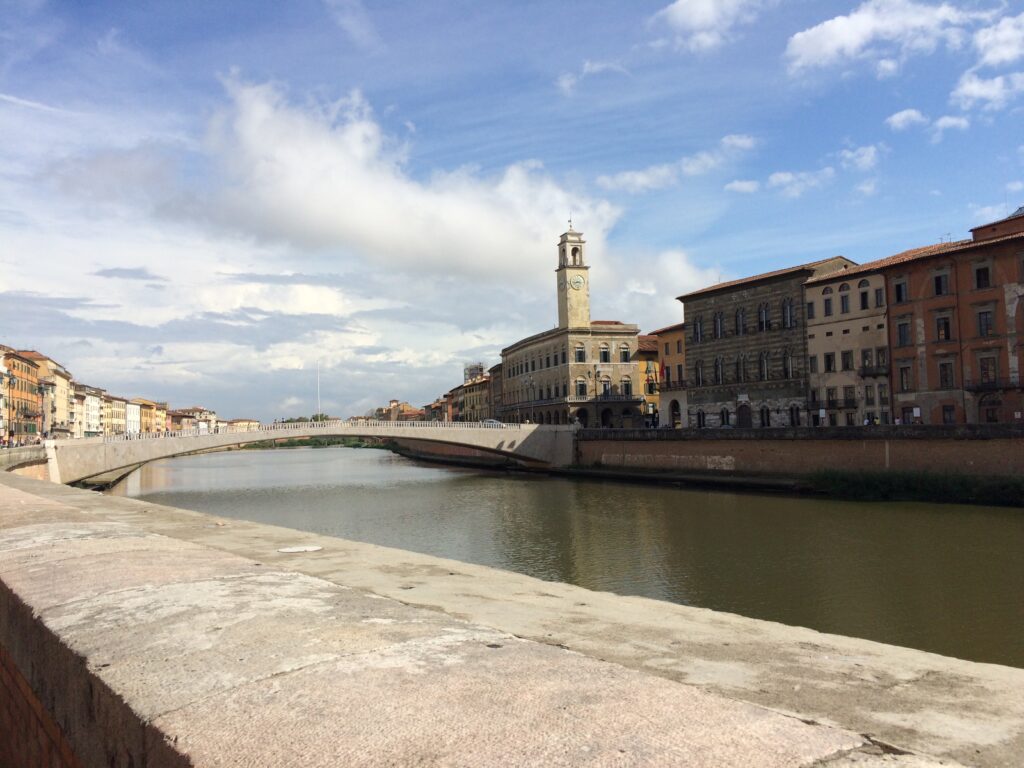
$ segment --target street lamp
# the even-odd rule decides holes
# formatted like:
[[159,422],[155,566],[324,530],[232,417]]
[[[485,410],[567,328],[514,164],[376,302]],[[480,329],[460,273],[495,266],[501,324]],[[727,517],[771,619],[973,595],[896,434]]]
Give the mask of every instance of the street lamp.
[[13,441],[14,428],[13,421],[13,396],[12,396],[14,384],[17,379],[13,371],[8,370],[4,376],[0,378],[5,378],[7,385],[7,397],[8,419],[7,425],[8,437],[8,445]]

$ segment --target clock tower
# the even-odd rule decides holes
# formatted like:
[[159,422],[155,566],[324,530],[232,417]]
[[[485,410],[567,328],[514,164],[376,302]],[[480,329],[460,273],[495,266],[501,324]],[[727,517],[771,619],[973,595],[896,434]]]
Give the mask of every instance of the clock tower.
[[584,262],[584,241],[581,234],[573,230],[571,220],[568,231],[562,234],[558,243],[559,263],[556,273],[558,292],[558,328],[590,328],[589,285],[588,267]]

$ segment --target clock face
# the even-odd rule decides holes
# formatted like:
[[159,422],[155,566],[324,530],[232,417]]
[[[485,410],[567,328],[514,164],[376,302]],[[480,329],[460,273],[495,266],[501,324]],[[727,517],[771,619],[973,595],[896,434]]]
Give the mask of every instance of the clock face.
[[579,275],[575,275],[570,279],[569,284],[574,290],[579,290],[583,287],[585,282],[583,277]]

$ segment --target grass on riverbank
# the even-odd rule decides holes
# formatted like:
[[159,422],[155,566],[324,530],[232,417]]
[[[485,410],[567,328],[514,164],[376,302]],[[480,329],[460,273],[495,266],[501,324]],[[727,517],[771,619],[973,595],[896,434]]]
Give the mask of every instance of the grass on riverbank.
[[336,446],[355,448],[387,448],[384,444],[376,442],[368,442],[355,437],[325,437],[295,438],[277,441],[270,440],[251,443],[241,446],[245,450],[264,450],[282,448],[297,448],[301,447],[324,448]]
[[905,472],[849,472],[830,470],[812,474],[808,479],[812,489],[839,498],[874,501],[878,500],[919,501],[1024,507],[1024,477],[983,477],[966,475]]

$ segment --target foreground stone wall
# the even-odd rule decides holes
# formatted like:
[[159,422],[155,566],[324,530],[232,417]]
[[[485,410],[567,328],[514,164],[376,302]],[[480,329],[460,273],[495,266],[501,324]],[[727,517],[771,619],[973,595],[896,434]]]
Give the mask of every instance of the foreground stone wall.
[[1024,473],[1024,428],[1008,427],[991,429],[926,427],[856,427],[852,428],[761,430],[586,430],[581,432],[577,450],[577,464],[588,467],[596,466],[632,469],[797,476],[825,470],[936,472],[983,476],[1016,476]]

